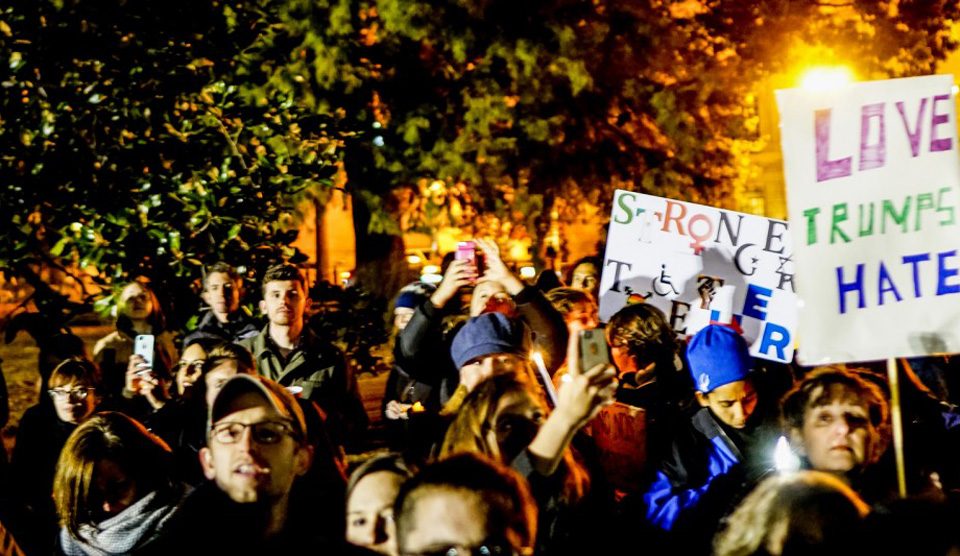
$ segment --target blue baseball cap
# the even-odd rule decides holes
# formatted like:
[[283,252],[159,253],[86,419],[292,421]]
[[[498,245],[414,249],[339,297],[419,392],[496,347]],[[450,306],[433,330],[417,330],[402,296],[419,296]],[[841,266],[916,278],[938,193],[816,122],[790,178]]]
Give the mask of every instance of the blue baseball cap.
[[521,356],[525,353],[524,330],[522,324],[500,313],[493,312],[483,314],[468,320],[456,335],[451,345],[451,356],[458,370],[472,360],[489,355],[504,353],[516,354]]
[[743,337],[728,326],[713,324],[704,328],[694,335],[687,346],[686,351],[689,369],[698,392],[707,393],[726,384],[744,380],[752,369],[753,365],[747,344]]

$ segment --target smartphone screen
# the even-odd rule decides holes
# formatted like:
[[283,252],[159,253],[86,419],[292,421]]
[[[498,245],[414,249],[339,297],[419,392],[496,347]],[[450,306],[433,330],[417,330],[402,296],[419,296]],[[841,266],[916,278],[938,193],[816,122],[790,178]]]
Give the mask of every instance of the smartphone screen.
[[472,281],[476,281],[479,276],[475,243],[472,241],[458,243],[455,258],[457,260],[467,260],[472,268]]
[[610,359],[609,351],[604,334],[603,330],[599,329],[581,330],[579,339],[580,355],[580,368],[581,372],[585,372],[600,364],[610,365]]
[[154,362],[154,342],[155,340],[153,335],[137,335],[134,341],[134,354],[141,356],[146,361],[146,365],[145,369],[152,369]]

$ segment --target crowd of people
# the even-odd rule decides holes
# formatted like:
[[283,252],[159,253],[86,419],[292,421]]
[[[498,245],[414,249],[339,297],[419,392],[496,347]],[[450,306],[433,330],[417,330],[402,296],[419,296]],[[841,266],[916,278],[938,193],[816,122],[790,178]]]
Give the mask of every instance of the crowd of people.
[[[681,340],[659,310],[645,303],[627,305],[601,326],[597,306],[601,261],[591,256],[572,265],[564,281],[550,270],[533,284],[521,280],[502,259],[494,241],[474,241],[482,259],[449,257],[437,286],[416,282],[399,291],[393,307],[393,362],[381,405],[390,451],[356,455],[349,470],[344,450],[369,424],[342,351],[304,323],[310,307],[307,284],[296,266],[273,266],[260,278],[262,324],[239,308],[241,276],[222,262],[206,268],[201,297],[207,308],[196,328],[180,338],[166,327],[159,298],[146,282],[134,281],[122,289],[116,328],[87,352],[82,340],[62,333],[42,340],[38,366],[44,393],[22,417],[10,463],[0,469],[0,554],[274,554],[495,555],[636,553],[710,555],[953,554],[960,549],[954,493],[960,484],[960,413],[950,392],[956,361],[948,356],[900,362],[907,498],[900,495],[891,431],[891,392],[883,371],[871,365],[811,369],[753,359],[738,327],[716,322]],[[644,461],[626,472],[627,484],[607,475],[596,417],[614,403],[640,410]],[[600,362],[585,353],[585,333],[601,338]],[[153,338],[151,353],[138,352],[138,337]]]

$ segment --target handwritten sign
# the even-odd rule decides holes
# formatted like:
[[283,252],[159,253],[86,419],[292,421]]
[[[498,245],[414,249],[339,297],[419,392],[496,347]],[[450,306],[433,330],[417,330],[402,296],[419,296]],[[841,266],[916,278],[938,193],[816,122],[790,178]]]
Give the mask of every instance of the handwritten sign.
[[602,409],[596,418],[591,423],[591,433],[597,448],[599,461],[604,470],[606,478],[616,489],[627,492],[636,492],[640,490],[647,458],[646,441],[646,415],[643,409],[616,403]]
[[[628,303],[643,302],[652,304],[664,312],[675,331],[682,335],[691,335],[712,321],[718,321],[721,313],[729,314],[742,330],[753,356],[783,362],[789,362],[793,357],[797,311],[790,234],[787,224],[782,221],[626,191],[616,191],[601,278],[600,316],[605,322]],[[715,306],[713,296],[721,291],[729,295],[726,311]]]
[[782,147],[795,257],[800,278],[796,286],[802,303],[799,315],[800,360],[811,365],[960,351],[960,168],[952,75],[923,77],[860,83],[837,91],[815,92],[796,89],[776,91],[782,127]]

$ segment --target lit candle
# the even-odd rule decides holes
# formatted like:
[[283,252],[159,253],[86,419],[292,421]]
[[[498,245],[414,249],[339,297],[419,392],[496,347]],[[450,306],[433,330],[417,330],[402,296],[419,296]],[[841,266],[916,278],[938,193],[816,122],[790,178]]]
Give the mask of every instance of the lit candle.
[[781,435],[777,442],[774,452],[774,465],[777,471],[781,473],[795,472],[800,469],[800,460],[794,453],[786,437]]
[[542,354],[538,351],[533,351],[531,357],[535,364],[539,373],[545,389],[552,403],[553,407],[557,407],[557,393],[543,359]]

